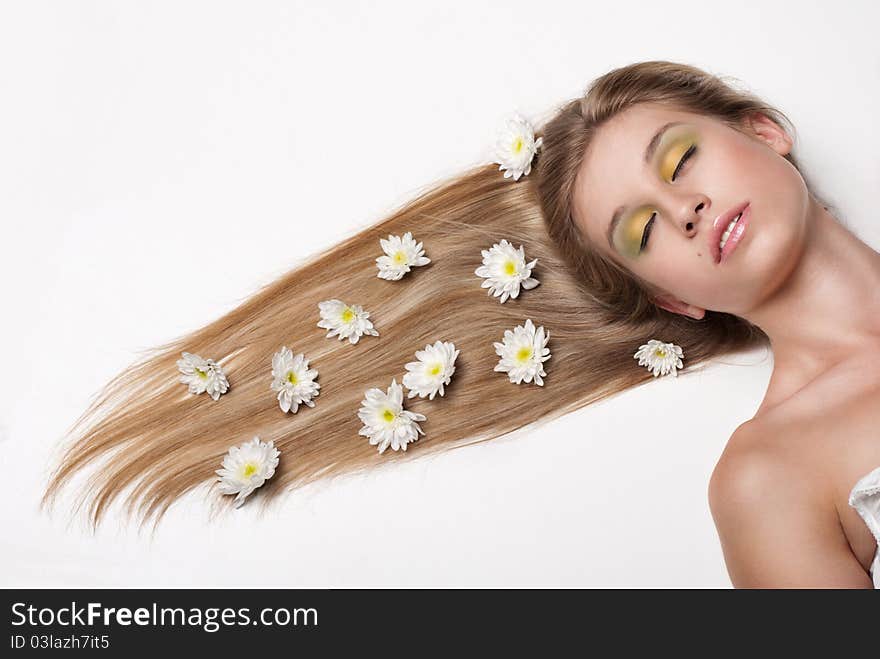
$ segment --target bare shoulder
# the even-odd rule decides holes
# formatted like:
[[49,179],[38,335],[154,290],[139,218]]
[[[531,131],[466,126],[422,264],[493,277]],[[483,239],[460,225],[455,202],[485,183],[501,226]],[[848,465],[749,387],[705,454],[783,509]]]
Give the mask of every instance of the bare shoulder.
[[[753,418],[739,425],[730,437],[710,479],[710,494],[721,488],[728,490],[733,486],[761,485],[754,480],[775,480],[782,476],[785,470],[784,456],[774,447],[780,444],[781,435],[790,432],[790,428],[781,427],[777,424],[771,427],[769,423]],[[768,442],[768,438],[777,438],[775,443]]]
[[[765,424],[747,422],[736,429],[712,473],[708,489],[709,505],[722,548],[728,572],[734,586],[754,588],[831,587],[873,587],[870,578],[853,554],[842,531],[832,502],[803,468],[778,447],[785,442],[770,441],[762,434],[770,431]],[[776,427],[773,432],[786,432]]]
[[747,514],[760,506],[778,506],[784,504],[786,498],[790,499],[803,494],[809,499],[800,503],[807,503],[815,494],[801,485],[801,479],[794,477],[792,465],[787,463],[783,454],[768,443],[760,441],[768,430],[757,423],[750,421],[739,426],[730,437],[723,453],[710,476],[708,491],[710,507],[715,518],[727,519],[736,514]]

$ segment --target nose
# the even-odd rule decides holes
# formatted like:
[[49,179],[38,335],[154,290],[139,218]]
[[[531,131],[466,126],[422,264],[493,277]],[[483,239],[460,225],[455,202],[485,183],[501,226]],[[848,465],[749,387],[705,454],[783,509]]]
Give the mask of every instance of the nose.
[[692,201],[688,202],[682,215],[681,221],[687,234],[691,235],[700,220],[700,216],[694,214],[697,213],[697,214],[707,206],[706,200],[702,200],[694,206]]

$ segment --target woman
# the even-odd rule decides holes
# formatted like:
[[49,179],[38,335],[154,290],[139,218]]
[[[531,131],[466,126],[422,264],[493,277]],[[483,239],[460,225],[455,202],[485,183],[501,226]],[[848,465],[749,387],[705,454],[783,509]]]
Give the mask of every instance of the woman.
[[[71,431],[74,436],[46,490],[46,505],[80,469],[96,468],[82,499],[95,526],[116,499],[141,520],[158,519],[178,497],[201,486],[216,486],[218,465],[244,464],[232,445],[258,436],[274,445],[255,442],[253,472],[264,505],[281,492],[321,478],[486,440],[563,414],[652,379],[632,361],[634,349],[655,336],[681,346],[689,367],[724,354],[772,344],[775,358],[772,380],[759,411],[732,435],[709,483],[709,501],[734,586],[817,586],[870,587],[880,581],[880,512],[880,443],[875,434],[879,375],[858,366],[863,351],[880,345],[880,256],[839,224],[809,186],[793,155],[785,116],[756,97],[694,67],[663,61],[638,63],[611,71],[593,82],[582,97],[566,104],[539,130],[532,170],[511,180],[494,165],[480,166],[428,190],[389,217],[296,268],[208,326],[163,345],[112,380]],[[418,434],[387,452],[359,432],[365,391],[399,379],[412,353],[437,340],[448,340],[460,352],[453,383],[436,399],[406,399],[411,418],[423,419]],[[498,376],[492,342],[526,319],[547,329],[552,356],[540,388]],[[537,280],[506,301],[486,295],[475,274],[480,252],[502,239],[524,246]],[[366,309],[379,331],[356,342],[329,340],[315,323],[329,300],[343,300]],[[377,246],[387,235],[413,233],[431,259],[395,281],[376,276]],[[320,395],[298,407],[282,397],[279,368],[300,352],[320,374]],[[229,378],[209,396],[189,395],[173,377],[183,352],[193,378],[192,354],[210,356]],[[216,506],[230,505],[228,482],[206,494]],[[847,319],[847,334],[838,331],[841,314]]]
[[[865,522],[876,525],[878,517],[863,520],[848,501],[853,484],[873,469],[874,476],[859,487],[880,489],[880,376],[864,366],[864,356],[880,346],[880,255],[843,227],[812,194],[791,158],[792,139],[766,109],[671,67],[665,77],[662,66],[626,80],[618,72],[600,82],[586,102],[574,104],[548,125],[541,171],[557,171],[547,154],[563,159],[576,134],[582,135],[576,151],[585,153],[571,185],[571,217],[586,246],[574,251],[597,253],[633,275],[656,306],[701,322],[711,312],[732,314],[762,328],[772,343],[775,370],[757,415],[736,429],[713,473],[709,488],[709,500],[732,581],[736,586],[870,586],[868,572],[874,562],[874,583],[878,583],[876,539]],[[552,234],[566,235],[565,207],[548,206]],[[564,183],[549,175],[541,184],[545,198]],[[654,146],[648,159],[644,155],[647,144]]]

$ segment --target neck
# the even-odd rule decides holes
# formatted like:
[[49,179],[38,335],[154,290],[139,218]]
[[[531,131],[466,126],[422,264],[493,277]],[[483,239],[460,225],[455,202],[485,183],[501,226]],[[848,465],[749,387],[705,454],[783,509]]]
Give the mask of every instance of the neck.
[[757,308],[740,315],[759,327],[770,337],[774,358],[774,376],[781,367],[786,370],[786,379],[802,385],[835,365],[865,350],[869,350],[865,357],[865,368],[874,368],[870,363],[880,344],[880,254],[862,241],[840,223],[822,206],[813,199],[803,252],[781,286]]

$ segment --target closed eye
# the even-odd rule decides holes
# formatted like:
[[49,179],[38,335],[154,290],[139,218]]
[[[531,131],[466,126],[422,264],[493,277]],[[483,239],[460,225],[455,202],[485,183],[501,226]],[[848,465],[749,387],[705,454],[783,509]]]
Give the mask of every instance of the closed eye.
[[695,153],[697,149],[697,144],[692,144],[683,155],[676,168],[672,175],[672,181],[675,181],[676,176],[679,170],[688,159]]
[[[649,236],[656,218],[656,212],[654,212],[649,220],[646,224],[642,237],[639,252],[641,253],[646,248]],[[684,164],[697,150],[697,145],[693,144],[686,150],[674,171],[671,178],[674,182],[679,171]]]

